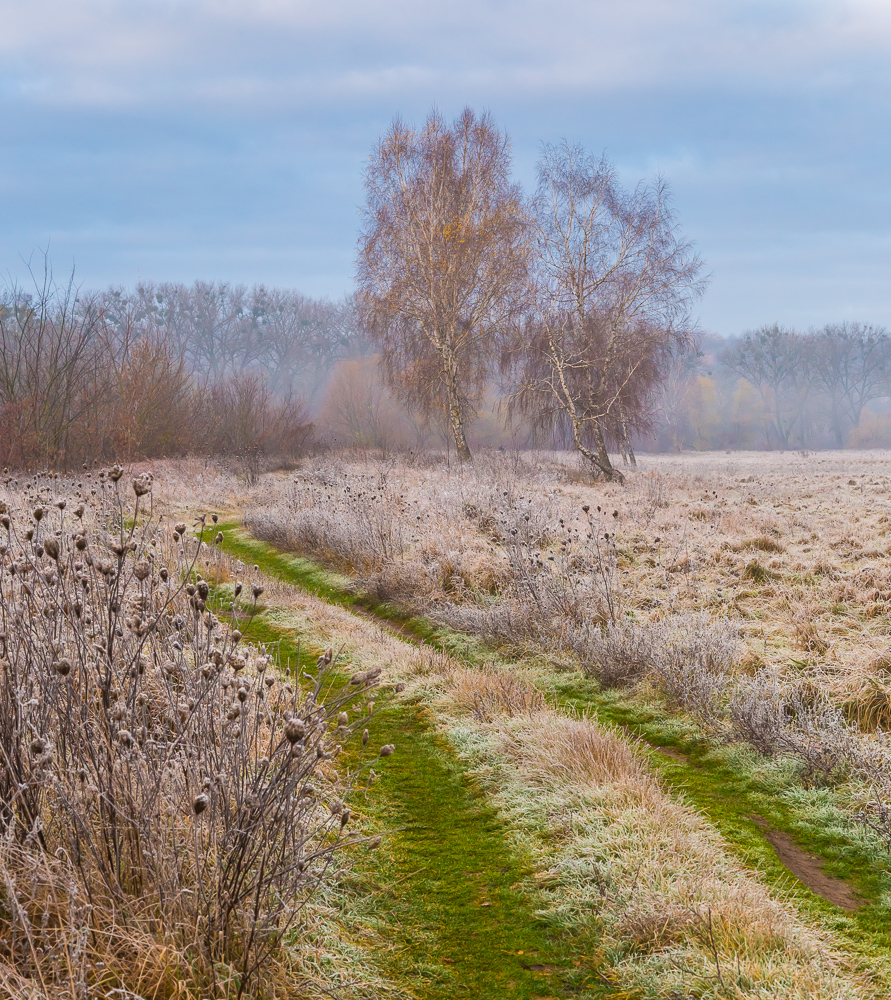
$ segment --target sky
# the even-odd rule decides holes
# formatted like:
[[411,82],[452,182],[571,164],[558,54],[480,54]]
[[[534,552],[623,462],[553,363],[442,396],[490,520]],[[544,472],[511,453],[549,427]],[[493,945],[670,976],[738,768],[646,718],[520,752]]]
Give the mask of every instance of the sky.
[[846,319],[891,325],[891,0],[412,0],[0,0],[0,276],[21,283],[47,250],[54,272],[92,288],[148,281],[218,280],[283,286],[335,298],[351,291],[365,166],[372,148],[395,115],[420,124],[433,106],[451,119],[466,105],[490,112],[511,137],[516,178],[531,190],[541,145],[566,139],[608,156],[628,186],[661,175],[669,182],[681,227],[697,246],[712,280],[698,308],[701,328],[729,337],[773,321],[804,329]]

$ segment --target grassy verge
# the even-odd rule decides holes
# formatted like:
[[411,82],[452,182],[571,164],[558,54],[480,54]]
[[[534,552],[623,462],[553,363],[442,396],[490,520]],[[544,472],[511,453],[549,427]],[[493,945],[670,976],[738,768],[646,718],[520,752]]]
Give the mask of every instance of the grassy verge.
[[[376,698],[378,709],[368,722],[372,746],[394,743],[398,751],[375,767],[381,772],[373,785],[355,792],[350,806],[365,832],[389,831],[377,852],[358,847],[352,863],[341,870],[341,887],[349,897],[347,928],[354,941],[360,943],[396,989],[429,1000],[464,997],[529,1000],[551,996],[554,991],[582,999],[613,995],[610,989],[598,983],[595,967],[599,960],[594,940],[566,931],[560,932],[535,915],[535,900],[524,884],[530,874],[530,864],[509,845],[496,812],[488,805],[482,792],[463,775],[454,755],[435,731],[428,711],[416,702],[397,701],[382,690]],[[244,631],[250,641],[278,647],[283,665],[310,666],[322,647],[312,634],[301,635],[273,620],[261,609]],[[282,580],[282,565],[293,574],[304,573],[317,584],[315,593],[329,600],[333,587],[322,571],[237,539],[226,546],[231,553]],[[344,593],[342,605],[353,606]]]
[[[712,821],[747,866],[762,873],[770,883],[792,897],[801,908],[836,933],[867,965],[883,961],[891,948],[891,934],[887,902],[891,888],[887,859],[877,853],[876,844],[846,820],[828,790],[802,788],[782,762],[768,762],[734,748],[714,748],[676,717],[639,698],[599,691],[596,684],[574,675],[546,673],[539,681],[557,701],[596,716],[602,722],[621,726],[651,746],[674,748],[685,759],[669,759],[654,752],[652,762],[664,781]],[[458,651],[472,663],[499,655],[471,638],[460,636],[351,591],[349,579],[329,572],[310,561],[283,553],[244,534],[236,524],[224,525],[227,550],[245,561],[257,564],[261,570],[339,605],[371,611],[422,642]],[[850,882],[864,903],[854,914],[841,911],[810,891],[784,867],[752,816],[758,815],[824,861],[827,873]]]

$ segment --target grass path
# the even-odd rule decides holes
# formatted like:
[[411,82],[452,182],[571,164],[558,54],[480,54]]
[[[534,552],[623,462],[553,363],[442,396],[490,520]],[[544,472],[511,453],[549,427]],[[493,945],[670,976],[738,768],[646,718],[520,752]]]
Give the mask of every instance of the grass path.
[[[350,892],[359,902],[359,917],[379,943],[381,964],[390,979],[421,1000],[450,1000],[464,997],[485,1000],[548,1000],[559,997],[596,998],[615,994],[596,980],[597,956],[580,955],[578,938],[558,933],[535,916],[535,900],[522,886],[531,869],[509,846],[495,811],[488,806],[482,793],[464,776],[450,748],[437,734],[426,709],[421,704],[390,701],[383,694],[376,700],[385,703],[369,724],[373,745],[396,744],[397,752],[378,768],[381,777],[365,794],[359,792],[350,804],[359,817],[391,832],[377,851],[360,859],[348,877]],[[352,596],[330,587],[330,579],[302,560],[280,553],[239,533],[238,525],[221,525],[228,554],[257,565],[264,573],[346,607],[356,603]],[[254,641],[279,643],[283,658],[313,657],[313,636],[296,636],[261,613],[246,632]]]
[[[666,720],[616,696],[599,692],[593,683],[556,677],[552,693],[562,702],[595,715],[601,722],[623,726],[653,748],[670,747],[680,752],[674,759],[654,752],[653,765],[667,786],[673,787],[717,827],[745,864],[791,895],[802,909],[826,924],[869,964],[878,959],[883,965],[891,949],[891,931],[883,898],[891,887],[891,877],[886,867],[877,868],[866,853],[824,815],[810,810],[807,803],[784,802],[768,784],[757,780],[750,773],[717,759],[709,746],[695,737],[685,738]],[[323,569],[313,562],[281,551],[246,534],[237,522],[223,526],[229,550],[268,573],[340,606],[362,613],[367,610],[417,640],[439,646],[450,646],[452,639],[426,621],[408,616],[397,607],[382,605],[349,590],[349,579]],[[815,894],[782,864],[759,822],[763,818],[769,827],[781,832],[822,863],[827,874],[847,881],[863,903],[856,912],[845,912]]]

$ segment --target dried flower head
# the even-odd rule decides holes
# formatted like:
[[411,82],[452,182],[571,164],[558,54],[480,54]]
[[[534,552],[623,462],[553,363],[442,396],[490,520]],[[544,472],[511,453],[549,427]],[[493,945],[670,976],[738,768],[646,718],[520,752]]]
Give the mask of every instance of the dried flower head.
[[293,717],[285,723],[284,732],[287,741],[293,744],[302,739],[305,734],[305,727],[302,721]]

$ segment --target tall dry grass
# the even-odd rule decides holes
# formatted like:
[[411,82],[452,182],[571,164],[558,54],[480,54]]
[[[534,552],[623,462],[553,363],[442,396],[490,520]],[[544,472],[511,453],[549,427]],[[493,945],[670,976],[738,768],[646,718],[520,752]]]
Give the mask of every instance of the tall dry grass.
[[746,740],[765,753],[797,758],[805,782],[852,782],[852,815],[891,839],[890,817],[883,803],[891,783],[891,754],[882,734],[891,720],[887,612],[891,605],[891,570],[887,567],[891,510],[885,491],[891,460],[886,453],[642,456],[626,487],[589,481],[561,454],[486,454],[462,469],[394,457],[379,462],[346,453],[306,462],[294,477],[268,481],[261,501],[247,511],[246,522],[256,535],[348,570],[371,593],[498,644],[541,651],[565,664],[578,664],[605,685],[643,685],[661,692],[667,705],[690,715],[715,738]]
[[194,539],[186,523],[171,524],[153,509],[153,480],[146,472],[129,481],[118,466],[80,485],[51,476],[6,482],[0,515],[0,894],[0,974],[35,997],[80,1000],[99,995],[240,998],[293,990],[300,981],[300,955],[287,947],[339,848],[351,840],[347,785],[328,765],[356,726],[345,709],[376,679],[370,675],[352,688],[337,681],[331,652],[299,677],[283,677],[274,650],[249,645],[242,634],[264,589],[255,582],[233,580],[228,601],[217,603],[212,584],[228,573],[209,518]]

